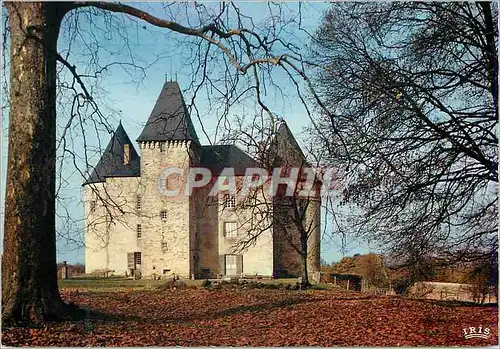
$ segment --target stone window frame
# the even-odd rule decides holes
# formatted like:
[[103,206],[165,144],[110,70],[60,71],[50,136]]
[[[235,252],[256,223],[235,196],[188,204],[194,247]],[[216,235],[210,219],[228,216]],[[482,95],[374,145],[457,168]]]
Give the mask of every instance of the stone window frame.
[[[238,234],[238,226],[237,222],[233,221],[228,221],[223,223],[223,229],[225,238],[232,239],[237,238]],[[234,224],[234,229],[230,230],[228,230],[228,225],[230,224]],[[230,232],[232,234],[227,234]]]

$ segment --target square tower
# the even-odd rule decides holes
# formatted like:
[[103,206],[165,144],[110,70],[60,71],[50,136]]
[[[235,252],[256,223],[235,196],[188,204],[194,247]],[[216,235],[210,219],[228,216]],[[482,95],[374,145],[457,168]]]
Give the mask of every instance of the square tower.
[[[141,153],[141,180],[144,190],[141,206],[140,219],[141,223],[141,272],[145,275],[167,275],[174,274],[184,277],[190,277],[195,272],[195,235],[196,225],[194,205],[194,198],[184,193],[190,167],[198,165],[200,157],[200,148],[199,141],[177,83],[166,81],[146,125],[137,140]],[[166,195],[166,190],[177,194]]]

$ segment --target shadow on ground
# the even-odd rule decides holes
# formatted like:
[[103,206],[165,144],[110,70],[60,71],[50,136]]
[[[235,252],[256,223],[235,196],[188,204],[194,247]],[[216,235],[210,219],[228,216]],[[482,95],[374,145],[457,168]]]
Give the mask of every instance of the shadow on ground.
[[189,323],[193,321],[206,320],[214,320],[242,313],[254,313],[290,307],[296,305],[324,301],[320,299],[310,299],[300,298],[298,299],[290,299],[269,303],[263,303],[251,305],[242,305],[210,313],[207,312],[190,316],[178,316],[155,318],[148,318],[143,316],[131,315],[114,314],[88,309],[89,315],[87,320],[110,323],[127,322],[137,322],[151,324],[158,324],[171,322],[175,322],[176,324]]

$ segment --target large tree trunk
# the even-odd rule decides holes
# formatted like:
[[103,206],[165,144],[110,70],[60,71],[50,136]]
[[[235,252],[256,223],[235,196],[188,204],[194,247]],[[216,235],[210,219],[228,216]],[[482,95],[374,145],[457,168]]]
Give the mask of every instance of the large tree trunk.
[[56,44],[61,21],[64,14],[59,4],[51,3],[31,3],[11,2],[5,4],[8,10],[11,39],[11,80],[9,139],[5,213],[4,252],[2,260],[2,317],[4,321],[29,322],[66,318],[70,313],[69,308],[61,300],[57,283],[55,227],[56,94]]

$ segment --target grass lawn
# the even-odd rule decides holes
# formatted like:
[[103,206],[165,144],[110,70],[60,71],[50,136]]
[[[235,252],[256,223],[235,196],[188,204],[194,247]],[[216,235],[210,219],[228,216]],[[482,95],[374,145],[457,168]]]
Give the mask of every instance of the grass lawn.
[[[495,306],[473,306],[460,304],[413,300],[390,296],[370,296],[356,292],[333,290],[319,290],[297,291],[277,289],[221,289],[215,290],[195,289],[159,290],[154,287],[165,281],[112,279],[104,280],[76,280],[64,280],[60,284],[63,298],[89,310],[89,316],[85,321],[66,323],[54,323],[35,328],[3,328],[2,344],[10,346],[128,346],[239,346],[243,345],[258,346],[491,346],[498,343],[497,319],[499,309]],[[462,328],[471,326],[489,328],[492,334],[486,339],[464,339]]]
[[[70,290],[106,291],[121,291],[140,290],[153,290],[167,282],[167,280],[155,280],[147,279],[131,280],[124,277],[111,277],[107,278],[97,277],[77,277],[69,279],[58,280],[61,291]],[[274,284],[278,283],[287,284],[294,284],[298,281],[295,277],[288,279],[257,279],[254,281],[266,284]],[[203,280],[182,280],[188,287],[191,286],[201,287]]]
[[[154,280],[146,279],[132,280],[122,277],[111,277],[107,278],[91,277],[77,277],[77,278],[58,280],[59,288],[63,291],[69,291],[74,290],[100,292],[142,290],[153,290],[167,281],[165,280]],[[182,280],[189,286],[193,285],[199,287],[201,286],[202,280]]]

